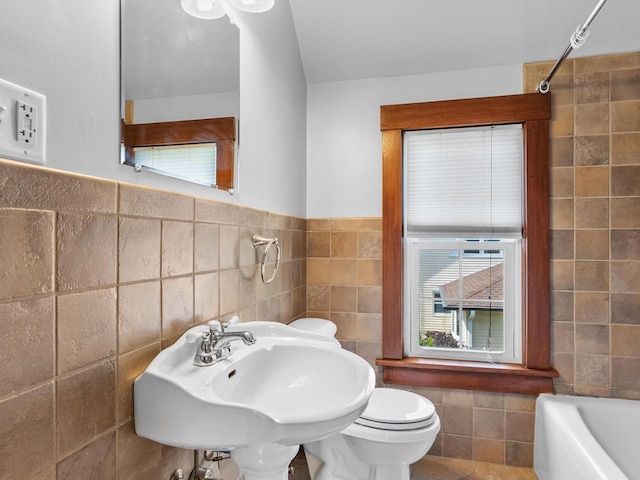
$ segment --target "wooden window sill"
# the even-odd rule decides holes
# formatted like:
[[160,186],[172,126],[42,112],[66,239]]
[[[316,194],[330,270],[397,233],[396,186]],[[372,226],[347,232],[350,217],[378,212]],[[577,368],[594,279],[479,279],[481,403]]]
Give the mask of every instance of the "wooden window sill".
[[377,359],[376,364],[384,367],[384,382],[391,384],[422,386],[495,392],[535,395],[542,393],[553,393],[553,378],[558,376],[558,372],[554,369],[544,370],[527,368],[518,364],[507,364],[501,363],[493,364],[482,362],[435,359],[411,357],[407,357],[399,360],[393,359]]

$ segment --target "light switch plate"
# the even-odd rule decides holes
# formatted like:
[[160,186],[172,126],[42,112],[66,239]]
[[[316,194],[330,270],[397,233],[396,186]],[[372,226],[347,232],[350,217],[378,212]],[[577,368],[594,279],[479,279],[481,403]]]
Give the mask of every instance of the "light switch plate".
[[0,79],[0,156],[12,159],[41,164],[45,162],[46,142],[46,96],[4,80]]

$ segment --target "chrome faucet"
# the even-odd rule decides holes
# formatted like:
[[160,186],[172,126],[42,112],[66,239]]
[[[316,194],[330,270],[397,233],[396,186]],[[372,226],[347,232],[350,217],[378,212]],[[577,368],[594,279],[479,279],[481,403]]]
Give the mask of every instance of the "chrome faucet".
[[222,324],[217,321],[212,321],[208,322],[209,330],[198,333],[200,334],[191,333],[187,334],[186,340],[191,343],[200,340],[194,359],[193,364],[197,366],[209,366],[227,358],[232,354],[230,343],[236,340],[241,340],[247,345],[253,345],[256,341],[255,337],[250,331],[228,332],[225,330],[230,326],[239,323],[238,317],[233,317],[230,321]]

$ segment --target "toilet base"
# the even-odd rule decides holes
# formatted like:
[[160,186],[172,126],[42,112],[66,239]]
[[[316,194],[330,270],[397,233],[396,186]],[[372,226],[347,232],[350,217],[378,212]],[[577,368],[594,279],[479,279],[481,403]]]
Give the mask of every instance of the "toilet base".
[[303,445],[309,468],[310,478],[313,480],[372,480],[370,466],[358,458],[353,452],[343,435],[336,434],[330,437],[331,441],[322,440]]
[[410,466],[403,464],[379,464],[372,467],[372,480],[410,480]]
[[[305,448],[305,455],[311,479],[314,480],[410,480],[410,466],[402,464],[382,464],[370,466],[352,458],[345,464],[349,466],[347,471],[343,467],[339,467],[337,463],[331,462],[325,464],[322,460]],[[329,454],[336,459],[341,454],[339,449],[332,449],[331,453],[325,450],[323,454]]]
[[[312,480],[410,480],[411,465],[425,456],[431,447],[440,428],[440,419],[436,416],[432,425],[425,430],[404,432],[402,441],[396,436],[394,442],[382,435],[382,441],[366,439],[365,431],[353,432],[358,429],[368,429],[369,427],[352,426],[325,439],[303,445],[308,461],[310,475]],[[398,432],[388,432],[389,435],[397,435]],[[353,434],[358,433],[358,438]]]
[[323,461],[316,456],[309,452],[310,451],[305,450],[305,456],[311,480],[315,480],[316,479],[319,471],[323,464]]

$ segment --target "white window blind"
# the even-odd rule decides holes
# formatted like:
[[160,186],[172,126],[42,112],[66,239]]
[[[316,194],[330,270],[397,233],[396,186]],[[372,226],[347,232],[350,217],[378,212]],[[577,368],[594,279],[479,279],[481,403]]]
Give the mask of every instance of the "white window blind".
[[216,184],[216,143],[203,143],[201,144],[191,144],[166,146],[134,147],[135,163],[151,169],[161,171],[174,177],[184,179],[204,185],[209,186]]
[[522,191],[523,135],[521,125],[496,126],[407,132],[404,136],[405,219],[406,233],[411,236],[432,235],[467,236],[520,235],[522,227]]

